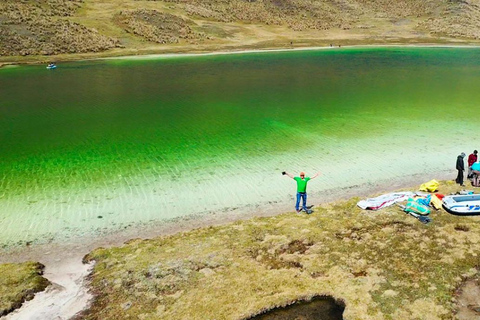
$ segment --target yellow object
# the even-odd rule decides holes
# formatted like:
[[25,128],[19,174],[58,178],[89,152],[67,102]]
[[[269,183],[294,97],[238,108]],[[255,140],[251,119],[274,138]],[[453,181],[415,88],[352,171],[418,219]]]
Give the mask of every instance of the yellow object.
[[439,186],[439,182],[435,180],[431,180],[431,181],[425,183],[420,186],[419,190],[422,191],[433,192],[437,191]]
[[442,207],[442,201],[435,195],[434,194],[431,198],[430,205],[437,210],[441,209]]

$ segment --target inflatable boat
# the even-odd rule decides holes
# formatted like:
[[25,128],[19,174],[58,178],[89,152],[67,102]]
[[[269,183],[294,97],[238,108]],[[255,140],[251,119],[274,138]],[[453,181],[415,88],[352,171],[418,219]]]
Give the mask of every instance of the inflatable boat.
[[56,65],[48,65],[46,68],[50,70],[55,69],[56,69]]
[[445,196],[442,201],[443,207],[446,211],[453,215],[466,216],[471,216],[480,215],[480,194],[472,194],[470,195],[457,195]]

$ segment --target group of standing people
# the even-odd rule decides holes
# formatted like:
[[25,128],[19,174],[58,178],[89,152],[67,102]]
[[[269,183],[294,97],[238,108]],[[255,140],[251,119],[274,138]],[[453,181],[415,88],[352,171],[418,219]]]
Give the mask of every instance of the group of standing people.
[[[478,187],[480,186],[480,163],[478,160],[478,151],[474,150],[468,157],[468,168],[467,179],[471,180],[473,186]],[[464,159],[466,155],[463,151],[457,158],[456,167],[458,174],[456,180],[455,180],[459,185],[464,186],[464,182],[463,181],[464,177],[463,172],[465,171],[464,164]]]

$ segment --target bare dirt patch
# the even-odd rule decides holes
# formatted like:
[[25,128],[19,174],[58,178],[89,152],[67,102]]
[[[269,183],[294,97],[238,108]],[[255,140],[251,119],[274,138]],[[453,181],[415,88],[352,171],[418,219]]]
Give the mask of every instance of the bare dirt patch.
[[457,304],[458,308],[457,315],[457,319],[461,320],[465,320],[480,319],[480,278],[474,278],[468,280],[463,283],[461,287],[457,291]]

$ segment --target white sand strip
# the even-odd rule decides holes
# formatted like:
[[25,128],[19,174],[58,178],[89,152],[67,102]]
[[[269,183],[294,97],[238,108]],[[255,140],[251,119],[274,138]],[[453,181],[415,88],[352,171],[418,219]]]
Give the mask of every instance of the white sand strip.
[[360,45],[345,45],[340,47],[336,46],[320,46],[306,47],[284,48],[258,49],[239,49],[228,51],[224,50],[216,51],[181,53],[161,53],[149,54],[131,55],[80,59],[77,61],[108,60],[138,60],[161,59],[192,57],[212,56],[229,55],[236,55],[258,53],[292,52],[303,51],[315,51],[336,49],[343,48],[355,49],[376,48],[480,48],[480,46],[476,44],[450,44],[426,43],[424,44],[376,44],[368,45],[364,44]]
[[35,295],[35,298],[23,304],[21,308],[6,316],[5,319],[10,320],[63,320],[69,319],[79,312],[86,308],[92,296],[88,293],[85,285],[86,277],[94,264],[84,264],[78,259],[69,259],[46,267],[44,276],[52,283],[46,290]]

